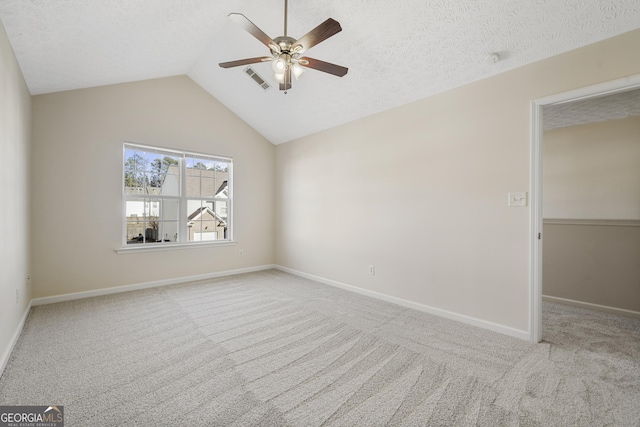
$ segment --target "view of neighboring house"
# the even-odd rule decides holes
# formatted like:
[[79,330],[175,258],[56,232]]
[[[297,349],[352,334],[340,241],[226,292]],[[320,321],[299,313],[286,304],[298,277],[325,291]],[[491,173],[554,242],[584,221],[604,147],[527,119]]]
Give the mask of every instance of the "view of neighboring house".
[[[143,243],[176,242],[181,229],[179,201],[171,197],[181,194],[180,172],[178,165],[170,165],[159,179],[148,180],[147,185],[132,187],[125,187],[125,193],[131,195],[140,195],[141,199],[128,199],[126,207],[126,239],[128,244]],[[192,168],[186,168],[184,190],[187,197],[187,225],[188,241],[202,241],[223,240],[228,238],[228,203],[225,199],[229,199],[228,171],[216,169]]]
[[219,217],[210,207],[202,207],[195,210],[188,218],[189,241],[207,241],[224,239],[226,235],[226,221]]

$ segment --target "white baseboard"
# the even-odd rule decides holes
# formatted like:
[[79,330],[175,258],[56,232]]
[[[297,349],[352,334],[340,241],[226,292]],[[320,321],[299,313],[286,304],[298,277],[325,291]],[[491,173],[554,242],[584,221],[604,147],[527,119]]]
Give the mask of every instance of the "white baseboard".
[[152,288],[193,281],[205,280],[222,277],[271,269],[276,267],[273,265],[265,265],[261,266],[253,267],[205,274],[155,281],[143,283],[127,285],[109,288],[104,288],[95,290],[64,294],[48,297],[36,298],[31,301],[31,305],[35,306],[79,299],[131,291]]
[[0,377],[1,377],[5,369],[14,348],[20,336],[24,326],[32,305],[31,301],[25,311],[15,331],[9,344],[2,355],[0,362]]
[[574,300],[544,295],[542,295],[543,301],[556,302],[578,307],[590,309],[618,315],[636,318],[640,318],[640,312],[636,311],[601,305]]
[[399,298],[377,292],[364,289],[332,280],[294,270],[283,266],[275,265],[275,268],[282,271],[342,289],[399,305],[442,317],[507,335],[525,340],[530,341],[530,333],[528,332],[464,315]]

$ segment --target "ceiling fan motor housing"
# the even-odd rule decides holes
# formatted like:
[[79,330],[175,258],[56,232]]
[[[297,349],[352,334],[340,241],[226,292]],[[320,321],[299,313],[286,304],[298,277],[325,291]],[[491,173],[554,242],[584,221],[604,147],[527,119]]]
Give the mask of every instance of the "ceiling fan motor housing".
[[290,53],[292,45],[296,42],[296,41],[297,40],[287,36],[281,36],[273,39],[273,40],[279,48],[281,52],[274,52],[275,53]]

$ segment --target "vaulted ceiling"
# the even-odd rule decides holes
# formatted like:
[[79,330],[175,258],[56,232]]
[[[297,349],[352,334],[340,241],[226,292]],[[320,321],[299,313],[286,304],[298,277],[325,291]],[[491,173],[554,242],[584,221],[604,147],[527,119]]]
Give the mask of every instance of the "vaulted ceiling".
[[[269,63],[257,63],[251,67],[273,87],[265,91],[243,72],[245,67],[222,69],[217,63],[238,59],[268,55],[268,49],[227,17],[230,12],[243,13],[272,38],[283,35],[284,0],[0,0],[0,16],[31,93],[39,94],[176,75],[186,74],[275,145],[386,110],[560,53],[632,30],[640,28],[640,0],[422,0],[387,1],[375,0],[289,0],[288,35],[299,38],[329,17],[339,21],[343,31],[304,53],[309,56],[348,67],[348,74],[341,78],[309,69],[287,94],[279,91]],[[498,53],[500,60],[496,63],[486,60],[489,53]]]

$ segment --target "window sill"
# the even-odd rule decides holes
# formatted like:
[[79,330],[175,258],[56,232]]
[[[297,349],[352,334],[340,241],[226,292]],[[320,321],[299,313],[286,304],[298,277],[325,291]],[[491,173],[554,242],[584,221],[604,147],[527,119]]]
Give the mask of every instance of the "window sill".
[[119,254],[126,254],[148,252],[168,251],[177,250],[201,248],[208,248],[222,246],[227,246],[236,245],[237,241],[221,241],[219,242],[193,243],[158,245],[144,245],[137,246],[116,248],[115,251]]

